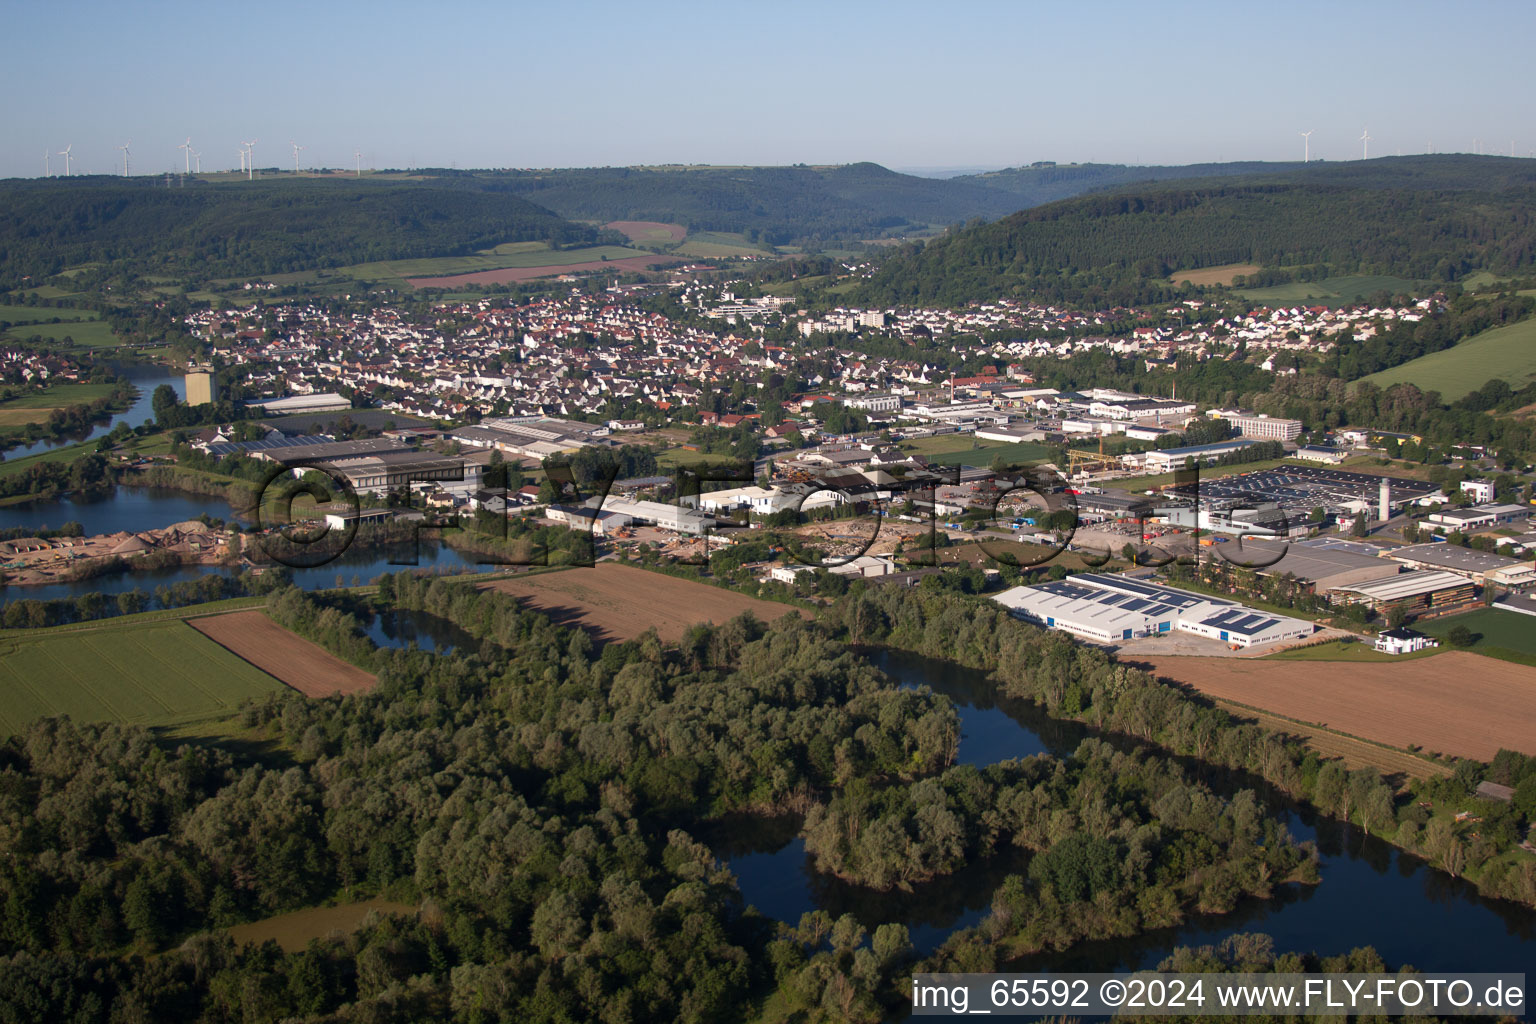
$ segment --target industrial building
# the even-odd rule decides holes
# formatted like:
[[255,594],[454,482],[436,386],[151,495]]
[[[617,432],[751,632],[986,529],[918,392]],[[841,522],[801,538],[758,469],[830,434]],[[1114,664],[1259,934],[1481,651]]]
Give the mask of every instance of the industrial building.
[[1244,647],[1309,636],[1313,630],[1312,624],[1303,620],[1257,612],[1239,603],[1122,576],[1106,574],[1080,574],[1066,580],[1013,588],[993,598],[1019,618],[1100,642],[1110,643],[1177,630],[1207,637],[1233,646]]
[[1492,528],[1499,525],[1529,518],[1530,507],[1514,504],[1484,504],[1472,508],[1452,509],[1430,514],[1427,521],[1450,529],[1466,532]]
[[346,410],[351,408],[351,401],[338,394],[332,393],[318,393],[266,400],[246,402],[246,406],[262,409],[265,413],[275,416]]
[[1292,441],[1300,435],[1304,426],[1298,419],[1274,418],[1261,414],[1228,413],[1223,415],[1242,436],[1260,440]]
[[499,450],[507,454],[541,459],[578,450],[589,445],[611,445],[606,439],[611,432],[607,426],[543,417],[503,417],[483,420],[479,425],[456,429],[450,436],[466,446]]
[[1436,614],[1464,607],[1475,601],[1475,585],[1468,577],[1441,570],[1414,570],[1373,580],[1328,588],[1327,595],[1331,601],[1363,604],[1375,611],[1386,612],[1395,607],[1402,607],[1409,615]]
[[356,491],[382,493],[406,487],[413,483],[432,481],[454,483],[454,490],[472,491],[481,489],[481,465],[464,459],[412,451],[380,453],[376,455],[330,460],[322,464],[327,469],[345,478]]
[[1240,451],[1257,444],[1255,440],[1239,439],[1209,444],[1183,447],[1161,451],[1150,451],[1145,454],[1145,466],[1150,473],[1164,473],[1183,468],[1187,459],[1192,459],[1197,463],[1214,463],[1220,456]]
[[1244,542],[1241,562],[1254,566],[1260,574],[1278,577],[1288,575],[1305,584],[1312,593],[1321,594],[1344,587],[1395,576],[1403,570],[1399,564],[1381,557],[1375,552],[1367,553],[1348,550],[1325,541],[1320,544],[1303,541],[1282,546],[1255,539]]
[[1475,583],[1486,585],[1491,584],[1519,590],[1536,584],[1536,566],[1514,558],[1443,543],[1431,543],[1398,548],[1386,552],[1388,557],[1412,568],[1444,570],[1464,577]]

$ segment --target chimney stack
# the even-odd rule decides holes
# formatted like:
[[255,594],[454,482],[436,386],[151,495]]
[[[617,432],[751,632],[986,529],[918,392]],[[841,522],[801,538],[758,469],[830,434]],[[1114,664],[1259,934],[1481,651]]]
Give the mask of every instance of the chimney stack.
[[1380,483],[1379,502],[1379,519],[1384,522],[1390,518],[1390,486],[1387,478],[1383,478]]

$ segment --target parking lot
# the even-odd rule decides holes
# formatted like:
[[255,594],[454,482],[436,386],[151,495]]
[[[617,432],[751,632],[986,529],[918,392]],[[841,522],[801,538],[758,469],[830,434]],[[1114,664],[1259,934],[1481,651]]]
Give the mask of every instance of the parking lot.
[[[1378,501],[1381,481],[1386,479],[1390,485],[1390,500],[1394,505],[1416,500],[1437,490],[1436,485],[1423,481],[1375,476],[1321,467],[1289,466],[1217,479],[1201,479],[1198,485],[1198,498],[1209,507],[1227,508],[1242,505],[1276,505],[1291,518],[1304,518],[1317,506],[1334,513],[1351,503],[1363,501],[1374,507]],[[1197,497],[1194,485],[1168,487],[1165,492],[1187,498]]]

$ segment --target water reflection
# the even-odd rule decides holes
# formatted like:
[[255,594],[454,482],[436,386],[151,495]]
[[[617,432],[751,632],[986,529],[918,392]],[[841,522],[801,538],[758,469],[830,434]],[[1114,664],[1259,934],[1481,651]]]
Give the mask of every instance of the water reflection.
[[[1277,949],[1339,953],[1358,946],[1373,945],[1390,965],[1411,964],[1423,970],[1525,970],[1536,950],[1536,910],[1482,898],[1470,883],[1452,877],[1353,827],[1293,807],[1267,793],[1268,809],[1299,839],[1314,838],[1319,848],[1322,882],[1317,886],[1281,885],[1269,900],[1245,899],[1227,915],[1194,915],[1178,926],[1124,939],[1083,942],[1064,953],[1029,956],[1009,969],[1118,970],[1154,966],[1177,946],[1214,944],[1237,932],[1260,931],[1273,935]],[[1002,878],[1023,868],[1023,857],[1000,857],[905,893],[877,893],[816,873],[805,854],[795,818],[766,823],[731,821],[705,837],[737,876],[745,901],[789,924],[817,906],[835,916],[850,912],[868,928],[893,920],[909,925],[918,950],[930,952],[955,930],[980,922]],[[1090,733],[1086,727],[1051,720],[1031,703],[996,698],[994,686],[980,672],[902,653],[875,652],[870,659],[903,686],[928,686],[954,701],[962,719],[961,761],[981,765],[1041,751],[1068,754]],[[1199,771],[1225,793],[1254,784],[1219,770]],[[1136,746],[1134,741],[1105,737],[1117,745]]]

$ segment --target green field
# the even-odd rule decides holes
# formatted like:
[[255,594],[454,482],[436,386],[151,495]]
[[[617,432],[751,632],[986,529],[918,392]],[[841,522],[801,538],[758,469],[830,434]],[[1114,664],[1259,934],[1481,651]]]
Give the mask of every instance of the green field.
[[115,336],[106,322],[99,320],[84,320],[76,322],[56,324],[29,324],[12,328],[7,332],[9,336],[22,339],[39,336],[50,344],[61,346],[65,344],[64,338],[69,338],[71,347],[96,348],[109,348],[121,346],[122,341]]
[[1458,625],[1463,625],[1479,637],[1470,649],[1475,652],[1527,664],[1536,664],[1536,617],[1494,608],[1484,608],[1467,613],[1414,624],[1415,628],[1427,634],[1443,639]]
[[1479,388],[1491,378],[1502,379],[1517,391],[1536,377],[1536,317],[1482,332],[1450,348],[1433,353],[1363,378],[1381,388],[1409,381],[1424,390],[1438,390],[1445,401],[1453,401]]
[[99,319],[99,314],[92,310],[40,307],[0,303],[0,322],[7,322],[16,325],[26,325],[39,323],[57,318],[64,321],[85,321]]
[[565,266],[575,264],[655,255],[646,251],[613,245],[553,250],[543,243],[508,243],[492,251],[466,256],[376,262],[341,268],[342,272],[360,280],[381,280],[454,275],[501,269],[520,269]]
[[68,383],[49,386],[0,403],[0,411],[41,409],[48,410],[83,404],[110,395],[114,386],[108,383]]
[[1419,287],[1415,281],[1391,276],[1340,276],[1309,282],[1298,282],[1256,289],[1241,289],[1238,293],[1257,303],[1270,304],[1346,305],[1359,302],[1376,292],[1384,290],[1393,294],[1412,293]]
[[60,632],[41,630],[0,638],[0,734],[10,735],[37,717],[64,714],[81,721],[111,721],[151,725],[167,724],[228,712],[248,699],[285,689],[278,681],[204,637],[180,619],[157,623],[107,624],[95,629]]
[[[1370,644],[1358,642],[1330,641],[1324,643],[1281,651],[1262,656],[1270,660],[1348,662],[1395,662],[1431,656],[1443,652],[1444,647],[1426,649],[1399,655],[1390,655],[1377,651]],[[1293,611],[1283,611],[1288,615],[1294,615]]]
[[743,234],[705,231],[688,235],[682,243],[670,251],[674,254],[704,259],[719,259],[735,257],[760,256],[767,254],[765,250],[748,242]]
[[1054,450],[1043,445],[1027,442],[984,445],[979,448],[925,456],[929,463],[933,465],[987,467],[1000,458],[1006,463],[1027,463],[1038,462],[1051,458]]

